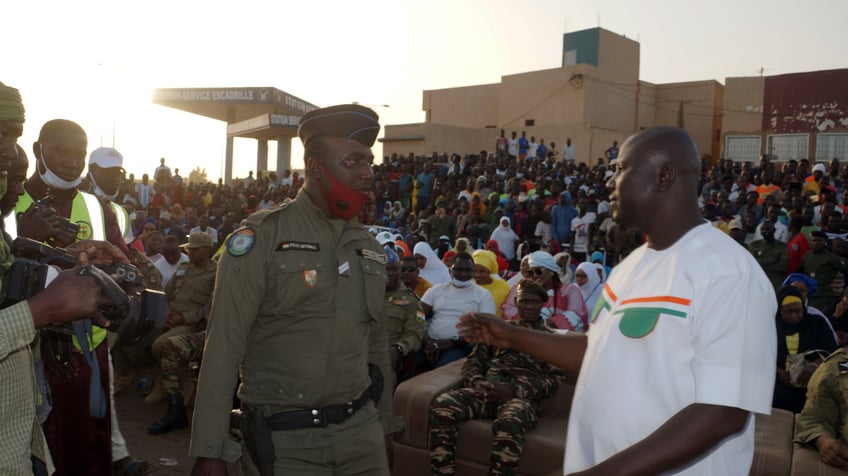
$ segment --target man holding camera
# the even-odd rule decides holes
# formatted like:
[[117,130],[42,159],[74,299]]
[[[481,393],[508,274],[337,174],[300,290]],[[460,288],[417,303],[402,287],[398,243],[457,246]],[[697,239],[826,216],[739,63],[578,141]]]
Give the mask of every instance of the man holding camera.
[[[90,317],[105,325],[105,320],[97,308],[109,303],[94,280],[79,274],[76,269],[61,272],[51,285],[34,297],[0,310],[0,382],[0,420],[3,424],[0,434],[0,474],[17,475],[47,475],[50,459],[35,412],[35,403],[38,395],[30,346],[36,335],[36,330],[54,322],[67,321]],[[23,105],[17,90],[0,83],[0,193],[6,195],[9,169],[13,161],[18,158],[16,143],[22,132],[25,117]],[[104,257],[114,258],[106,247],[91,248],[91,242],[82,242],[66,251],[79,257],[81,266],[87,265],[89,260]],[[5,278],[13,260],[8,242],[0,239],[0,273],[3,279],[0,295],[5,300],[7,288]]]
[[[103,206],[96,196],[77,190],[86,161],[88,143],[86,132],[77,124],[69,120],[58,119],[45,122],[33,147],[36,171],[24,185],[25,192],[16,206],[19,235],[57,247],[66,247],[79,240],[92,240],[109,241],[123,256],[121,262],[128,263],[128,251],[113,211],[107,206]],[[59,473],[99,474],[111,471],[110,442],[111,427],[109,418],[96,418],[89,415],[89,389],[94,373],[81,352],[82,347],[76,338],[62,333],[49,331],[43,332],[40,340],[46,370],[45,374],[53,399],[53,407],[44,425],[44,431]],[[88,345],[96,360],[104,391],[109,392],[108,348],[105,329],[95,326]]]

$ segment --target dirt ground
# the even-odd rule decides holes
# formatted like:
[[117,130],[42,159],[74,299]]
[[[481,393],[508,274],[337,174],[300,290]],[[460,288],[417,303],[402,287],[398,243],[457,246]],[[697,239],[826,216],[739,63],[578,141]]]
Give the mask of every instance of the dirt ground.
[[[176,475],[189,475],[195,459],[188,455],[190,433],[188,428],[173,431],[164,435],[152,436],[147,433],[147,426],[160,418],[165,414],[167,407],[165,402],[155,405],[148,405],[144,403],[140,390],[131,386],[117,396],[115,404],[118,412],[119,424],[132,456],[136,458],[159,464],[161,459],[172,460],[177,464],[171,466],[160,464],[158,470],[152,474],[157,476]],[[236,464],[230,464],[229,469],[229,476],[240,476],[241,472]]]

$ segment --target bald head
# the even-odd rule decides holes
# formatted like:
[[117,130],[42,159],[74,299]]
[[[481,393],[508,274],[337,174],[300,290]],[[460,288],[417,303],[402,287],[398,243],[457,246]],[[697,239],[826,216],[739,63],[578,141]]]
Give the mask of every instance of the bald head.
[[650,161],[659,166],[665,165],[676,169],[678,176],[692,178],[697,182],[701,169],[700,154],[692,137],[683,129],[671,127],[655,127],[640,131],[629,138],[624,144],[637,151],[641,159]]
[[667,127],[659,127],[643,130],[627,139],[622,146],[618,160],[616,173],[607,184],[612,192],[610,198],[613,219],[620,224],[639,228],[649,236],[649,245],[656,240],[673,243],[677,238],[702,221],[697,201],[697,187],[701,169],[699,152],[690,135],[682,129]]

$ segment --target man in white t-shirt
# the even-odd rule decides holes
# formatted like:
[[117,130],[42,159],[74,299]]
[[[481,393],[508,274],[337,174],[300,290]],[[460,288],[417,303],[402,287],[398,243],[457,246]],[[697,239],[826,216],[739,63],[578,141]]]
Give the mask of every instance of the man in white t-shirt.
[[589,211],[589,204],[587,199],[581,198],[578,202],[578,207],[579,215],[571,220],[571,246],[572,254],[579,262],[586,261],[588,248],[592,240],[593,230],[592,226],[596,220],[596,214]]
[[461,335],[468,340],[522,351],[579,375],[572,404],[564,464],[564,474],[595,475],[632,474],[747,475],[754,457],[754,413],[770,413],[775,374],[776,338],[773,321],[777,305],[769,281],[750,254],[722,232],[711,227],[700,215],[696,194],[701,157],[691,137],[681,129],[664,127],[644,130],[629,138],[621,148],[616,173],[609,182],[612,217],[622,226],[637,227],[645,233],[648,241],[614,268],[590,322],[589,334],[570,333],[557,336],[510,328],[493,316],[463,315],[460,322]]
[[168,283],[180,265],[189,261],[189,257],[182,251],[178,238],[174,236],[166,236],[165,243],[162,253],[158,259],[154,260],[155,265],[162,275],[162,288],[166,287]]
[[197,232],[204,232],[210,235],[212,239],[213,243],[213,250],[217,248],[218,240],[217,230],[209,225],[209,218],[203,214],[202,216],[198,218],[198,225],[190,230],[189,229],[189,234]]
[[472,349],[471,345],[459,338],[456,326],[460,316],[468,312],[495,313],[496,309],[492,294],[484,288],[475,284],[473,280],[474,264],[472,256],[467,253],[458,253],[455,258],[451,271],[452,280],[432,287],[425,292],[421,299],[421,306],[426,315],[432,315],[427,322],[427,331],[422,343],[422,348],[419,353],[416,365],[421,368],[431,367],[437,368],[467,356]]

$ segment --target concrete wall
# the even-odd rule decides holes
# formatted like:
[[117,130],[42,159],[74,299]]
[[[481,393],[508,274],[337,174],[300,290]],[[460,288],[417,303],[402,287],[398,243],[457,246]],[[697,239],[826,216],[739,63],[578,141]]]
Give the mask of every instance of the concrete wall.
[[722,108],[724,87],[715,80],[665,84],[656,86],[654,103],[655,113],[654,126],[670,126],[681,127],[687,130],[695,141],[701,153],[715,158],[719,158],[720,146],[717,136],[720,132],[720,112]]
[[724,106],[724,112],[721,129],[723,134],[752,134],[757,135],[761,133],[765,77],[738,77],[736,78],[726,78],[725,83]]
[[383,156],[390,156],[394,153],[405,156],[411,152],[417,155],[429,155],[435,152],[442,153],[475,154],[484,149],[494,154],[496,139],[500,130],[491,128],[468,128],[442,124],[426,123],[419,124],[391,125],[385,126],[385,137],[381,140],[383,144]]
[[507,129],[507,138],[512,129],[520,133],[528,119],[534,121],[535,127],[561,124],[578,123],[582,121],[584,108],[584,95],[579,83],[574,80],[593,68],[584,64],[571,67],[550,69],[501,77],[500,100],[498,126]]
[[426,122],[464,127],[485,127],[498,125],[498,115],[500,88],[500,84],[480,85],[424,91],[422,108],[426,113]]

